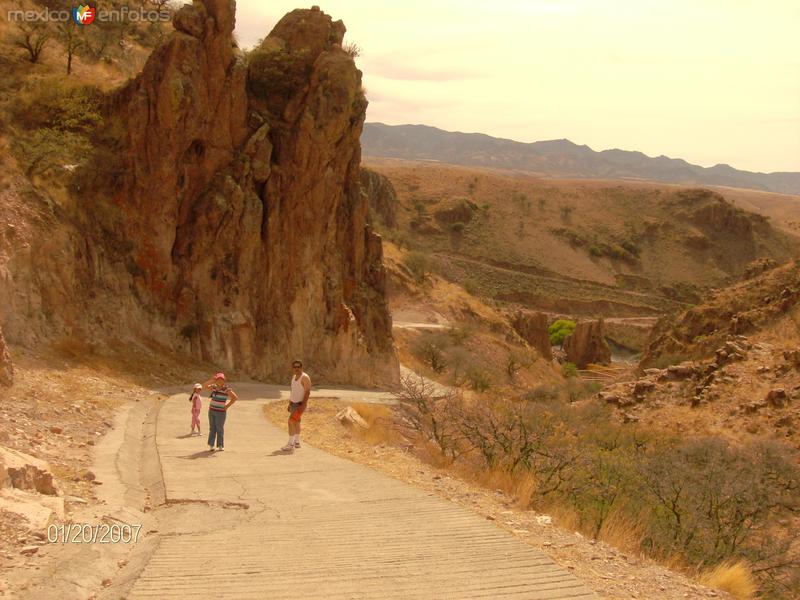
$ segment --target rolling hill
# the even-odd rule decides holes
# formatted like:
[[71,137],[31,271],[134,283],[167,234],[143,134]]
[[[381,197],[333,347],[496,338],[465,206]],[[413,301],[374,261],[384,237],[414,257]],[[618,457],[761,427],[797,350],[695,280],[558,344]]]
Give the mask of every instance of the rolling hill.
[[397,158],[409,160],[432,160],[451,164],[521,170],[541,175],[575,178],[638,179],[693,185],[714,185],[761,190],[789,194],[800,194],[800,172],[757,173],[738,170],[728,165],[720,164],[706,168],[666,156],[650,157],[640,152],[614,149],[597,152],[585,145],[578,145],[566,139],[523,143],[476,133],[451,132],[423,125],[407,125],[391,126],[380,123],[366,123],[361,138],[364,156]]

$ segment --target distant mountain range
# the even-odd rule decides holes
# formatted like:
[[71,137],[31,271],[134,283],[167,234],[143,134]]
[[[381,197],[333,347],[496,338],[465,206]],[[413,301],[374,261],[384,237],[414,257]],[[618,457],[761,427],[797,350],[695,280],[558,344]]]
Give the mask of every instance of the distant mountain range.
[[738,170],[724,164],[706,168],[664,156],[654,158],[637,151],[611,150],[595,151],[585,145],[578,145],[566,139],[525,143],[474,133],[450,132],[424,125],[407,125],[391,126],[380,123],[366,123],[361,138],[363,155],[412,160],[434,160],[451,164],[521,170],[555,177],[613,179],[632,178],[691,185],[715,185],[754,189],[789,194],[800,194],[800,172],[757,173]]

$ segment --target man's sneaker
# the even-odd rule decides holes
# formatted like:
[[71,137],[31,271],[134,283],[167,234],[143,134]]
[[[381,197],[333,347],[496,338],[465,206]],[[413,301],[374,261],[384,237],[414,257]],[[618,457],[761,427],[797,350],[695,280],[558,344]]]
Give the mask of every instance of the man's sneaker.
[[290,453],[293,452],[294,448],[294,445],[290,444],[288,444],[281,448],[281,451]]
[[214,452],[214,447],[210,445],[209,446],[209,450],[210,452]]
[[301,448],[301,445],[299,440],[294,442],[294,448],[297,449]]
[[220,451],[224,451],[224,447],[217,447],[217,451],[220,452]]

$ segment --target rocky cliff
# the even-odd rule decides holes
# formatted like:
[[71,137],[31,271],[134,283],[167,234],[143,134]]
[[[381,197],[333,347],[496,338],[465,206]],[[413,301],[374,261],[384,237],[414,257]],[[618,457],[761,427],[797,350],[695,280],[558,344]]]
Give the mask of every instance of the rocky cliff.
[[2,329],[0,329],[0,385],[7,386],[12,385],[14,372],[12,361],[2,333]]
[[398,201],[395,189],[389,178],[370,169],[362,168],[361,173],[361,181],[362,189],[369,199],[371,209],[381,222],[388,228],[393,228],[397,226],[397,218],[396,214]]
[[551,346],[548,331],[548,320],[546,315],[542,313],[526,311],[518,311],[511,316],[511,323],[514,329],[529,345],[537,350],[543,358],[549,361],[553,359]]
[[[72,194],[90,199],[77,209],[73,220],[79,232],[63,265],[71,280],[58,287],[81,311],[55,305],[46,319],[52,331],[96,337],[114,335],[153,341],[248,375],[271,379],[285,377],[290,360],[301,357],[319,379],[366,384],[397,380],[398,370],[386,300],[381,240],[368,225],[368,200],[360,188],[360,137],[367,103],[353,58],[341,48],[345,27],[316,8],[289,12],[247,57],[234,44],[235,1],[229,0],[197,0],[179,10],[174,19],[175,32],[152,54],[141,74],[107,100],[105,125],[96,134],[98,155],[103,155],[103,168],[79,177]],[[21,338],[24,319],[7,318]]]
[[[642,368],[662,366],[690,359],[702,359],[712,357],[719,346],[732,336],[747,335],[766,329],[793,310],[800,301],[800,263],[794,261],[776,268],[761,268],[757,262],[751,270],[756,273],[746,280],[727,288],[720,289],[706,297],[703,302],[681,313],[663,318],[658,322],[651,335],[640,364]],[[797,324],[792,324],[791,328],[782,332],[786,340],[793,339],[797,333]]]
[[574,363],[577,367],[582,369],[593,363],[606,364],[611,361],[611,351],[605,339],[604,323],[602,319],[595,321],[579,322],[571,335],[567,336],[564,342],[564,349],[568,362]]

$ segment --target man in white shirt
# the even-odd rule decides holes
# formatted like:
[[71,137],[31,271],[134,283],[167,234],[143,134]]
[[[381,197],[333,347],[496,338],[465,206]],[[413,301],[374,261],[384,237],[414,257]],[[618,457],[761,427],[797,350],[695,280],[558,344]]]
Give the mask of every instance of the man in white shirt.
[[288,452],[293,452],[295,448],[300,448],[301,417],[307,405],[311,387],[310,377],[302,370],[302,362],[299,360],[295,360],[292,365],[293,369],[293,375],[290,384],[290,400],[288,408],[290,415],[288,419],[288,426],[289,440],[282,450]]

